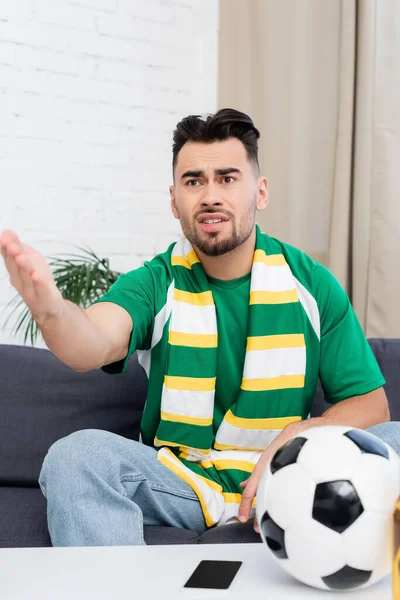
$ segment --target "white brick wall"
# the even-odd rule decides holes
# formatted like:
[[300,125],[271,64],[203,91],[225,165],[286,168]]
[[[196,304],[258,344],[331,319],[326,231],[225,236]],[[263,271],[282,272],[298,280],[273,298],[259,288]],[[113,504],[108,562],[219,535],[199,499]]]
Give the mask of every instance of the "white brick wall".
[[[171,182],[172,132],[180,118],[192,113],[215,112],[217,105],[218,0],[0,0],[0,231],[10,227],[26,242],[46,256],[62,252],[74,252],[72,245],[88,245],[101,256],[110,258],[112,268],[122,272],[135,268],[168,245],[179,233],[179,225],[170,215],[168,187]],[[15,294],[0,258],[0,343],[21,343],[22,338],[11,335],[11,326],[1,331],[6,316],[5,305]]]

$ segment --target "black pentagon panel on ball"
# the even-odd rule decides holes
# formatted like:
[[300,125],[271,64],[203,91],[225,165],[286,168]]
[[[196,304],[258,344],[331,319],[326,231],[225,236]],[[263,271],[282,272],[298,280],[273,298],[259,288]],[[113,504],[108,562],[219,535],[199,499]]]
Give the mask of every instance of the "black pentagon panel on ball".
[[339,533],[343,532],[351,526],[364,511],[362,503],[352,483],[347,480],[336,480],[317,484],[314,498],[312,516],[317,521],[323,525]]
[[288,442],[279,449],[275,454],[270,464],[270,469],[273,474],[282,468],[292,464],[296,463],[299,454],[307,439],[301,437],[297,437]]
[[372,571],[356,569],[346,565],[346,566],[334,573],[328,576],[322,577],[322,579],[329,588],[335,590],[343,590],[356,588],[368,582],[371,577]]
[[261,519],[260,528],[264,536],[267,544],[270,549],[277,558],[283,559],[288,558],[286,551],[285,542],[284,536],[285,538],[284,530],[278,526],[274,520],[270,516],[266,511]]
[[348,438],[355,443],[360,450],[364,453],[374,454],[389,459],[389,454],[388,449],[384,442],[377,437],[371,433],[361,430],[353,429],[343,434]]

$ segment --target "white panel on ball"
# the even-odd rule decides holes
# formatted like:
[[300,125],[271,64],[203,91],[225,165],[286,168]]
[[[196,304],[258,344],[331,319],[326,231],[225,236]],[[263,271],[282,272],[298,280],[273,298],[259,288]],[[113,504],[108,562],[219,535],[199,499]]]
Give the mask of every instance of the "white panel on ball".
[[391,448],[389,451],[389,460],[386,460],[379,456],[372,454],[362,454],[357,465],[356,471],[351,479],[356,488],[365,510],[369,510],[384,513],[391,511],[399,496],[399,466],[400,462],[397,456]]
[[273,520],[282,528],[285,529],[297,523],[299,513],[303,519],[306,514],[311,519],[313,498],[315,491],[315,484],[312,478],[296,463],[276,472],[268,481],[266,491],[266,500],[268,507],[268,511]]
[[307,576],[317,574],[321,577],[328,575],[344,567],[345,563],[341,535],[336,532],[331,530],[310,518],[310,519],[305,518],[295,526],[285,531],[285,540],[286,552],[290,558],[290,562],[295,564],[304,577],[303,581],[308,582]]
[[350,479],[354,472],[357,462],[361,456],[361,451],[353,442],[343,435],[337,435],[338,431],[325,432],[323,443],[316,427],[312,435],[307,436],[309,441],[303,448],[298,459],[298,464],[306,470],[312,477],[316,483],[328,481],[332,481],[336,479]]
[[392,517],[374,512],[364,512],[346,531],[341,534],[342,537],[346,563],[354,568],[365,570],[377,570],[374,574],[378,576],[378,579],[387,573],[390,566],[392,545]]

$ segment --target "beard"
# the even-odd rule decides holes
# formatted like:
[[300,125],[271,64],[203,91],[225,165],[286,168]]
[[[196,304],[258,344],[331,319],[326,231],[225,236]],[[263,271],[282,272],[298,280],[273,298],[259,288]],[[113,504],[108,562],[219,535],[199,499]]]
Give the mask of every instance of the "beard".
[[213,210],[201,211],[202,213],[207,212],[210,216],[214,213],[221,213],[226,214],[229,218],[228,225],[231,229],[231,233],[217,232],[205,232],[197,230],[197,219],[199,214],[194,218],[192,224],[185,217],[180,217],[181,227],[184,235],[191,243],[194,247],[199,249],[204,255],[212,257],[221,256],[234,250],[247,241],[252,234],[255,222],[255,204],[252,204],[247,212],[243,216],[237,226],[234,215],[228,214],[224,211],[218,210]]

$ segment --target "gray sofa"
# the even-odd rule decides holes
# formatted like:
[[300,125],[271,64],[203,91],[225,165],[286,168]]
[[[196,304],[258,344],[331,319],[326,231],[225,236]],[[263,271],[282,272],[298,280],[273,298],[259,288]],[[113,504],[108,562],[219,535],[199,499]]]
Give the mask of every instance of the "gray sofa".
[[[104,429],[132,439],[138,439],[140,418],[144,402],[146,389],[145,379],[134,354],[130,360],[126,372],[121,376],[110,376],[98,370],[87,373],[78,373],[65,366],[48,350],[12,345],[0,345],[0,547],[35,547],[51,545],[46,522],[46,503],[37,482],[43,459],[52,443],[74,431],[89,428]],[[145,528],[145,540],[149,544],[260,542],[260,536],[253,531],[252,524],[232,524],[211,529],[200,536],[189,530],[153,526]],[[400,339],[370,339],[370,343],[387,381],[386,390],[390,404],[392,420],[400,420]],[[318,387],[312,415],[319,415],[326,407],[323,391]]]

